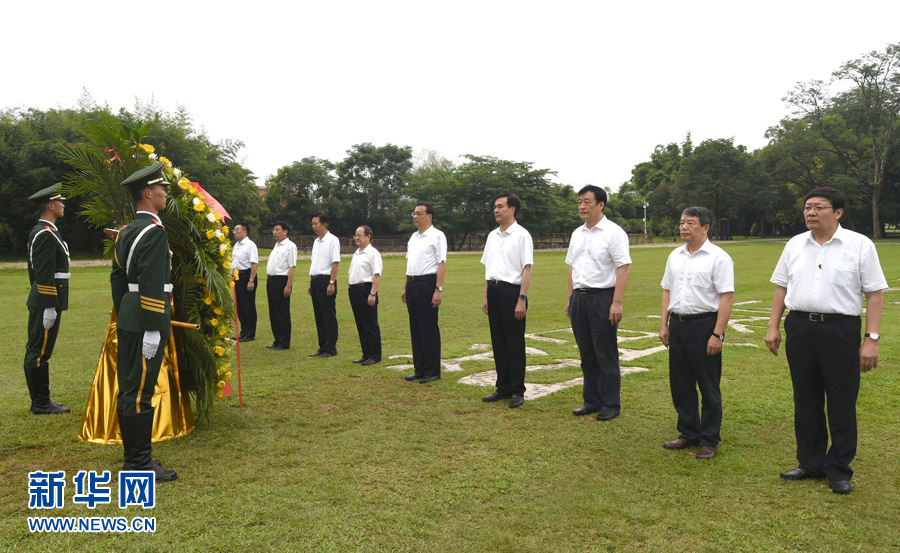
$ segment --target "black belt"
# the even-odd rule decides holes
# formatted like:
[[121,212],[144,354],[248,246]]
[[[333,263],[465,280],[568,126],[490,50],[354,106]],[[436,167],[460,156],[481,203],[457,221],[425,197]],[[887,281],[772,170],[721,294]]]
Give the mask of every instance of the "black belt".
[[788,315],[795,315],[813,322],[832,322],[849,318],[858,318],[858,316],[841,314],[796,311],[792,310]]
[[488,284],[491,286],[501,286],[518,287],[522,286],[519,284],[509,283],[509,282],[497,280],[487,280]]
[[246,268],[248,269],[239,269],[237,270],[241,273],[246,272],[251,270],[251,268]]
[[680,315],[673,312],[671,316],[682,322],[715,317],[719,314],[716,312],[710,312],[695,314]]
[[407,282],[413,282],[421,280],[432,279],[436,279],[437,273],[431,273],[433,274],[419,275],[407,275]]
[[363,283],[351,284],[350,283],[349,288],[366,287],[371,287],[373,283],[369,282],[361,282]]
[[320,280],[325,279],[330,280],[330,274],[326,275],[311,275],[310,278],[311,281]]
[[614,287],[610,288],[589,288],[576,288],[572,291],[582,294],[592,294],[611,291],[613,291],[616,289]]

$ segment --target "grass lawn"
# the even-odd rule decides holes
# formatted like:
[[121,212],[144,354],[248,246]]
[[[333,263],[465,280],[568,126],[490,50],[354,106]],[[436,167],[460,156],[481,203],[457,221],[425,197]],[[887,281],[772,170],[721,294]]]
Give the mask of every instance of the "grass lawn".
[[[692,453],[664,450],[661,443],[677,436],[664,350],[641,356],[640,351],[658,347],[660,282],[669,248],[635,248],[620,337],[634,338],[621,346],[638,354],[622,365],[647,369],[623,376],[622,417],[603,423],[570,414],[581,402],[581,385],[570,385],[511,410],[504,401],[485,405],[479,399],[493,389],[459,381],[494,368],[491,360],[468,360],[434,384],[406,383],[391,365],[412,362],[387,356],[410,354],[407,313],[399,299],[405,258],[387,255],[380,308],[385,360],[379,365],[360,367],[351,363],[360,353],[346,290],[347,258],[342,262],[339,281],[339,356],[329,359],[309,359],[317,344],[311,305],[300,277],[292,299],[293,339],[290,351],[271,352],[263,267],[257,303],[261,314],[257,341],[242,346],[244,407],[239,409],[237,393],[218,402],[212,416],[187,437],[154,445],[154,455],[180,474],[177,482],[157,485],[157,508],[120,510],[114,503],[92,509],[72,503],[72,477],[78,470],[119,471],[122,447],[85,444],[76,439],[111,307],[106,267],[73,268],[71,300],[51,363],[52,396],[72,408],[72,415],[31,416],[21,365],[25,340],[27,274],[24,269],[0,270],[0,329],[6,338],[0,354],[5,377],[0,380],[0,551],[475,551],[710,551],[900,551],[900,439],[900,379],[898,375],[900,293],[887,291],[879,367],[863,376],[858,409],[860,440],[851,495],[831,494],[826,481],[787,482],[777,474],[796,465],[791,384],[784,354],[772,357],[763,344],[766,318],[774,287],[768,280],[784,245],[777,243],[733,243],[724,246],[736,261],[736,318],[746,332],[728,328],[722,381],[725,415],[718,458],[699,462]],[[478,254],[450,256],[441,319],[444,360],[478,354],[469,346],[490,343],[487,319],[481,312],[483,273]],[[563,341],[527,340],[547,355],[529,355],[529,366],[579,358],[571,332],[564,312],[567,272],[563,251],[536,254],[527,331]],[[157,517],[154,534],[31,534],[27,527],[28,516],[146,516]],[[28,509],[28,471],[66,470],[65,508],[50,512]],[[527,384],[560,384],[582,376],[578,366],[528,372]],[[900,245],[884,244],[878,248],[889,285],[899,286]],[[298,275],[308,274],[309,259],[298,264]]]

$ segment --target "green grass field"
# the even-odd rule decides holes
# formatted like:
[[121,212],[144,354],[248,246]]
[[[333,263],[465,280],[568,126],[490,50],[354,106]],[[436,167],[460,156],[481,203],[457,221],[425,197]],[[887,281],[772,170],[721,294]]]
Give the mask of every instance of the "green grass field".
[[[0,549],[7,551],[419,551],[439,552],[548,551],[810,551],[900,551],[900,448],[898,354],[899,292],[887,291],[879,368],[863,376],[858,409],[860,439],[851,495],[831,494],[826,481],[787,482],[777,474],[796,465],[790,378],[784,356],[772,357],[763,344],[765,321],[746,321],[746,334],[729,327],[722,383],[725,413],[719,456],[709,463],[660,446],[677,435],[664,350],[622,364],[650,369],[623,376],[622,416],[606,424],[570,414],[581,402],[581,385],[566,387],[511,411],[504,402],[484,404],[479,399],[492,389],[461,383],[463,377],[494,369],[492,361],[469,360],[434,384],[407,383],[388,356],[410,354],[406,308],[399,300],[405,258],[386,256],[380,308],[385,361],[369,368],[351,364],[360,352],[346,292],[347,259],[342,263],[339,282],[339,356],[323,360],[306,357],[316,349],[314,321],[303,278],[299,278],[292,301],[293,339],[291,350],[277,353],[264,348],[271,341],[263,282],[257,297],[261,317],[256,341],[242,346],[244,408],[238,408],[237,393],[218,402],[212,416],[187,437],[155,445],[154,455],[180,474],[177,482],[158,485],[156,509],[73,506],[71,477],[79,470],[116,471],[121,467],[121,446],[89,445],[76,440],[111,307],[106,267],[73,268],[72,298],[51,363],[52,396],[74,409],[71,415],[33,417],[21,366],[25,340],[27,273],[22,269],[0,270],[0,329],[4,339],[0,385]],[[471,344],[490,344],[487,317],[480,312],[484,273],[477,254],[450,256],[441,315],[444,360],[472,355]],[[564,311],[567,269],[562,251],[536,254],[527,331],[565,340],[564,344],[530,339],[527,345],[547,353],[528,357],[531,366],[579,357],[571,333],[553,331],[569,327]],[[633,262],[620,336],[649,332],[652,336],[623,343],[622,348],[642,350],[658,346],[659,284],[669,248],[632,249]],[[757,302],[737,306],[732,320],[767,315],[774,286],[767,282],[784,245],[776,243],[737,243],[724,246],[736,261],[736,302]],[[45,516],[155,516],[155,534],[30,534],[26,517]],[[28,509],[28,471],[66,470],[66,507],[52,512]],[[559,384],[581,376],[577,366],[528,373],[527,384]],[[890,286],[899,286],[900,244],[884,244],[878,248]],[[299,276],[308,273],[308,259],[298,265]]]

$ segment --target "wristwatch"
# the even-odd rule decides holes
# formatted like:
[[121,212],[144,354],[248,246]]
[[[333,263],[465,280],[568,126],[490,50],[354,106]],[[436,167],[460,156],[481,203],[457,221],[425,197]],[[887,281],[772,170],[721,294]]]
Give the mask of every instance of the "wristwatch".
[[329,280],[329,285],[333,285],[335,284],[335,280]]
[[441,292],[443,291],[443,287],[441,286],[436,286],[436,290]]
[[866,333],[865,336],[866,338],[870,338],[875,341],[877,342],[880,338],[880,334],[878,333]]
[[374,297],[374,296],[378,295],[374,292],[370,292],[369,295]]
[[714,331],[711,335],[717,337],[720,341],[724,341],[725,337],[725,333],[724,332],[721,334],[716,334]]
[[527,295],[523,294],[520,294],[519,297],[519,299],[528,301],[527,300]]

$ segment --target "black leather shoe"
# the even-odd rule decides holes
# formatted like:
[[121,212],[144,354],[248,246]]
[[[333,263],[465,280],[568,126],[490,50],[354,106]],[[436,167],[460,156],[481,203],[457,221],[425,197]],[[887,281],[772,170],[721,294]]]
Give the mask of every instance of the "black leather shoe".
[[380,359],[368,358],[361,363],[364,366],[369,366],[380,362]]
[[495,402],[502,399],[509,397],[495,390],[495,392],[487,396],[482,397],[482,402]]
[[424,384],[432,382],[438,380],[440,380],[441,376],[430,376],[432,377],[427,377],[419,379],[419,384]]
[[420,378],[418,375],[412,374],[404,377],[405,380],[408,381],[414,381],[419,379]]
[[328,352],[323,352],[317,357],[322,358],[329,358],[335,356],[336,354]]
[[238,341],[242,343],[246,342],[250,342],[255,340],[255,338],[251,337],[246,337],[238,339],[240,340]]
[[787,471],[780,474],[780,477],[789,480],[795,480],[814,479],[818,477],[812,473],[807,471],[801,467],[798,467]]
[[601,421],[606,421],[611,420],[619,416],[619,412],[616,412],[608,410],[602,410],[596,415],[596,420]]
[[322,355],[323,352],[319,351],[316,352],[309,355],[310,358],[314,357],[318,357]]
[[355,364],[360,364],[367,360],[369,358],[365,357],[361,357],[361,358],[351,361]]
[[597,412],[601,409],[597,408],[591,408],[586,405],[582,405],[582,406],[573,410],[573,414],[577,416],[583,416],[588,415],[592,413]]
[[509,408],[516,408],[524,404],[524,397],[520,395],[511,395],[509,403]]
[[288,347],[278,346],[274,346],[270,348],[277,351],[285,350],[289,349]]
[[266,346],[268,349],[274,349],[277,345],[273,343],[273,344]]
[[830,487],[834,493],[843,494],[848,494],[852,491],[852,487],[849,481],[843,480],[841,481],[830,481]]

